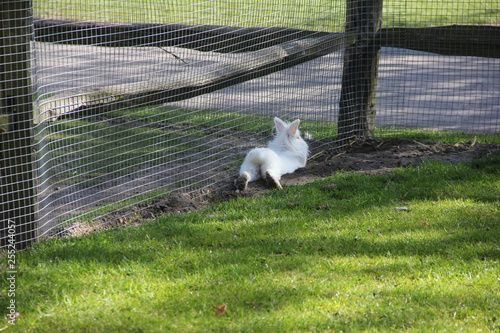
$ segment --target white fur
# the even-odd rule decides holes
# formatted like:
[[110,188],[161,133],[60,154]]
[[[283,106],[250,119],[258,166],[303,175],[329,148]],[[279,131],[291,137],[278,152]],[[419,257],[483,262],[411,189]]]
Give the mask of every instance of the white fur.
[[276,117],[274,120],[277,132],[275,138],[269,143],[267,148],[255,148],[250,151],[245,158],[243,164],[241,165],[239,175],[247,174],[248,182],[266,178],[266,171],[279,182],[283,174],[292,173],[297,169],[305,166],[309,152],[307,143],[302,139],[298,127],[301,120],[298,119],[289,124]]

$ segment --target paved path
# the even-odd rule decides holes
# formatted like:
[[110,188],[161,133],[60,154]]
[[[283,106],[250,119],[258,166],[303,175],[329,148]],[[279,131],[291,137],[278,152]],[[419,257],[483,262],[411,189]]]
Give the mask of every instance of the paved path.
[[[408,50],[385,48],[381,51],[377,100],[376,126],[436,129],[494,133],[500,133],[500,59],[469,57],[449,57]],[[36,43],[36,57],[38,88],[41,93],[87,90],[109,85],[150,80],[168,80],[169,75],[226,60],[239,56],[174,48],[167,49],[185,60],[185,64],[157,48],[107,48]],[[332,122],[336,122],[342,70],[342,52],[337,52],[295,67],[209,94],[172,104],[184,107],[281,116]]]

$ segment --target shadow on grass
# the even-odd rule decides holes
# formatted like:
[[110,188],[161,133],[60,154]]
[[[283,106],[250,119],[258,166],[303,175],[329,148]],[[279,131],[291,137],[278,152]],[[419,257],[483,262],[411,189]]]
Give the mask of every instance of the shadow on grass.
[[[500,226],[497,219],[500,193],[497,177],[500,173],[500,155],[489,159],[456,166],[433,163],[414,169],[402,169],[388,175],[374,176],[343,174],[333,179],[337,185],[332,188],[330,180],[270,194],[254,203],[247,201],[224,203],[206,212],[162,218],[137,229],[123,229],[94,234],[88,237],[56,241],[52,244],[42,244],[44,251],[36,251],[40,260],[63,260],[100,261],[118,265],[124,259],[153,261],[158,253],[165,253],[176,249],[194,252],[219,251],[224,261],[232,262],[233,251],[241,251],[243,257],[259,255],[320,255],[329,257],[348,256],[383,256],[388,255],[425,256],[455,253],[465,260],[488,258],[500,259],[500,251],[497,246],[500,238]],[[409,212],[394,212],[395,205],[409,205]],[[477,248],[473,251],[456,251],[465,247]],[[200,262],[201,268],[208,263]]]
[[[492,160],[457,166],[432,163],[408,170],[402,169],[387,175],[371,176],[343,173],[309,185],[272,192],[262,197],[215,204],[206,211],[183,215],[163,217],[141,227],[110,230],[83,237],[43,242],[19,255],[20,269],[19,284],[23,286],[18,296],[19,304],[24,304],[26,316],[36,318],[47,327],[62,325],[106,325],[116,331],[130,329],[125,323],[135,316],[148,318],[146,322],[136,321],[136,327],[152,332],[169,318],[169,325],[191,325],[194,331],[265,331],[290,331],[311,328],[356,331],[376,327],[380,330],[408,329],[428,325],[428,331],[444,329],[481,318],[482,326],[494,330],[500,328],[497,322],[499,297],[495,292],[500,233],[498,214],[500,156]],[[64,314],[46,318],[38,314],[67,308],[59,299],[78,299],[84,306],[67,316],[72,319],[77,312],[79,319],[68,321]],[[221,320],[215,317],[210,304],[230,303],[230,312]],[[134,309],[143,307],[147,313],[125,314],[114,310],[127,307],[123,297],[134,301]],[[100,311],[98,320],[93,319],[91,308],[101,305],[104,291],[113,296]],[[394,206],[407,205],[409,211],[395,211]],[[0,305],[7,305],[8,299],[0,297]],[[149,318],[149,313],[160,314]]]

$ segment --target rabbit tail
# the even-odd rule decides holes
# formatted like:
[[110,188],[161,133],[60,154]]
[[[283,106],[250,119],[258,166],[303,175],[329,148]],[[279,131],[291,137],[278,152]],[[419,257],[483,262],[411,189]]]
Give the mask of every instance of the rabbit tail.
[[236,187],[240,190],[244,190],[249,182],[261,179],[266,179],[268,186],[281,188],[279,181],[281,178],[281,162],[277,154],[273,150],[266,148],[255,148],[249,152],[240,168],[239,176],[235,183]]
[[281,163],[280,159],[276,153],[272,150],[267,148],[255,148],[248,153],[240,169],[240,176],[246,172],[249,177],[249,181],[252,181],[266,178],[266,172],[270,174],[279,181],[281,178]]

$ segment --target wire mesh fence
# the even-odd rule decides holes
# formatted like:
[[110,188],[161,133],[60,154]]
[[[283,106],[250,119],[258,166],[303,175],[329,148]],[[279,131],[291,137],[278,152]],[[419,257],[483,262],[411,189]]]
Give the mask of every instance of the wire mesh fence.
[[500,6],[497,1],[377,1],[373,0],[325,1],[228,0],[224,1],[95,1],[48,1],[18,1],[2,5],[2,47],[0,136],[2,147],[1,184],[2,188],[1,247],[7,247],[14,234],[20,248],[37,238],[58,235],[81,223],[86,223],[100,216],[125,210],[132,212],[175,191],[197,191],[201,196],[234,178],[245,154],[250,148],[266,144],[272,134],[273,118],[302,119],[301,126],[312,150],[327,144],[340,149],[356,136],[407,137],[433,131],[456,137],[467,135],[497,136],[500,128]]

